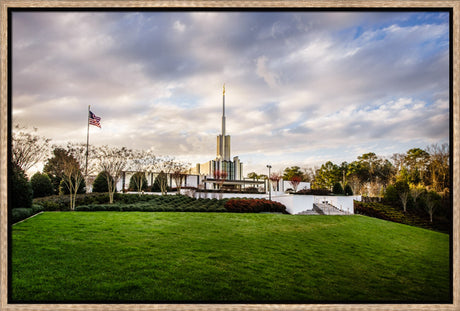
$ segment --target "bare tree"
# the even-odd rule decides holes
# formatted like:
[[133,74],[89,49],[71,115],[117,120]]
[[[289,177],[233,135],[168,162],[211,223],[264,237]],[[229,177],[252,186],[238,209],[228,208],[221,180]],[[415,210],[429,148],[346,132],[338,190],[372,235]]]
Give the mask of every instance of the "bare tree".
[[277,187],[278,189],[278,184],[282,176],[283,175],[279,172],[273,172],[272,174],[271,172],[269,179],[272,183],[273,191],[276,191]]
[[399,193],[399,196],[401,200],[401,202],[403,206],[404,213],[406,213],[406,209],[408,200],[409,198],[410,192],[408,191],[404,191]]
[[166,195],[167,193],[167,179],[168,175],[170,175],[174,167],[174,158],[166,156],[162,156],[164,157],[159,157],[157,163],[156,162],[156,167],[160,172],[160,174],[164,174],[164,177],[160,178],[159,177],[159,182],[160,188],[162,195]]
[[435,191],[431,191],[427,193],[425,197],[426,201],[426,209],[430,217],[430,222],[433,222],[433,215],[435,210],[439,205],[441,198],[438,193],[435,192]]
[[109,198],[109,203],[113,203],[114,199],[114,194],[116,190],[116,186],[121,177],[123,172],[127,166],[129,158],[130,158],[133,151],[124,147],[112,147],[104,146],[98,149],[97,157],[100,170],[107,172],[106,177],[108,186]]
[[141,150],[133,150],[130,160],[130,164],[131,170],[133,170],[136,174],[133,176],[136,187],[139,194],[140,195],[144,186],[144,179],[145,173],[154,170],[158,161],[157,157],[153,153],[149,151]]
[[19,125],[15,125],[12,134],[12,162],[20,167],[25,172],[47,157],[50,151],[49,146],[50,139],[37,135],[37,128],[34,128],[32,133],[28,131],[26,127],[20,127]]
[[187,172],[190,168],[190,164],[189,163],[177,162],[177,161],[173,163],[172,173],[171,175],[174,180],[177,189],[177,193],[180,194],[180,191],[182,183],[187,174]]
[[[86,171],[86,145],[82,143],[68,143],[65,152],[66,156],[61,158],[62,163],[61,169],[60,176],[63,182],[68,189],[70,194],[70,209],[73,210],[75,209],[76,201],[76,196],[79,188],[84,178],[83,172]],[[91,173],[94,169],[93,161],[89,161],[88,167],[88,171]]]

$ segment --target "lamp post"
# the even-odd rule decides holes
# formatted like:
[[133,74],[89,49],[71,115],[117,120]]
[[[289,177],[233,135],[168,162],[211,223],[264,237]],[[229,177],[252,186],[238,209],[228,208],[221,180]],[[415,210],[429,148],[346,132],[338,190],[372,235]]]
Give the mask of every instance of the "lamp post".
[[268,179],[267,182],[269,189],[269,199],[271,202],[271,193],[270,178],[270,169],[273,167],[270,165],[265,166],[269,169]]

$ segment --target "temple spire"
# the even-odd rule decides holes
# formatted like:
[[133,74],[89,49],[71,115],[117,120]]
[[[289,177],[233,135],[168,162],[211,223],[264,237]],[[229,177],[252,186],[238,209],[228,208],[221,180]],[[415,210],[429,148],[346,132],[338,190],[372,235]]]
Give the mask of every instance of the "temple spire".
[[225,130],[225,124],[226,126],[225,121],[225,83],[223,86],[223,105],[222,122],[222,136],[225,136],[226,135]]

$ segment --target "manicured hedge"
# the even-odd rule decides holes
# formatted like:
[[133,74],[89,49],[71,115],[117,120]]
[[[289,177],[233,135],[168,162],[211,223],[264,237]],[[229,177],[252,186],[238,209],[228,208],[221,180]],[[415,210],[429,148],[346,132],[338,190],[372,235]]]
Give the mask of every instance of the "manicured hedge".
[[[54,196],[43,197],[34,199],[34,204],[42,205],[45,211],[66,211],[70,210],[70,200],[69,195],[52,195]],[[77,194],[76,201],[76,206],[88,204],[94,204],[109,203],[109,197],[107,193],[89,193],[87,194]],[[115,194],[115,198],[117,198],[117,194]]]
[[276,213],[286,213],[286,207],[282,204],[278,202],[274,201],[270,201],[265,199],[255,199],[237,198],[228,200],[225,204],[225,209],[230,212],[245,213],[275,212]]
[[227,211],[224,207],[226,200],[208,199],[196,199],[180,195],[167,196],[147,195],[139,197],[138,195],[123,195],[117,203],[113,204],[95,204],[83,205],[76,207],[76,211],[125,211],[162,212],[170,212],[174,211],[181,212],[223,212]]
[[[193,198],[183,195],[153,195],[123,194],[119,193],[115,194],[115,204],[109,204],[108,194],[104,193],[89,193],[91,194],[77,195],[76,204],[76,211],[144,211],[151,212],[164,211],[193,212],[221,212],[256,213],[263,212],[286,213],[286,207],[280,203],[263,199],[250,199],[246,198],[230,199],[216,199]],[[69,210],[69,196],[52,196],[36,199],[34,202],[42,205],[45,211],[65,211]]]
[[300,190],[292,194],[299,195],[331,195],[333,194],[330,190],[326,189],[303,189],[305,190]]
[[41,205],[33,204],[31,208],[15,208],[11,209],[10,219],[10,223],[14,224],[15,223],[25,219],[43,211],[43,207]]

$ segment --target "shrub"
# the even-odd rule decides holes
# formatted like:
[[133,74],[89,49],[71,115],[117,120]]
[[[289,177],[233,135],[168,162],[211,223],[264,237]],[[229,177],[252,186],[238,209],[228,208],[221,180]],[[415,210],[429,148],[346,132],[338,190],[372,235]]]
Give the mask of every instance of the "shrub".
[[144,172],[136,172],[135,174],[131,176],[129,184],[129,189],[131,189],[134,191],[138,191],[140,183],[142,182],[142,186],[141,190],[145,192],[148,188],[148,184],[147,179]]
[[[69,210],[69,196],[65,195],[55,195],[51,196],[39,198],[34,199],[34,203],[42,205],[45,211],[65,211]],[[109,198],[107,193],[90,193],[88,194],[78,194],[76,198],[76,206],[94,204],[101,204],[109,202]]]
[[29,208],[18,208],[12,209],[11,214],[10,222],[13,224],[17,222],[21,221],[34,215],[42,211],[43,211],[43,207],[39,205],[34,204]]
[[[59,194],[62,195],[66,195],[70,194],[69,188],[68,187],[64,180],[61,180],[59,186]],[[85,181],[86,180],[82,179],[79,185],[78,189],[77,194],[82,194],[86,193],[86,186]],[[73,179],[72,182],[74,183]]]
[[[96,177],[93,183],[92,192],[97,193],[103,193],[108,192],[108,185],[107,178],[107,174],[104,170],[103,172],[100,172]],[[112,182],[113,184],[113,179],[111,176],[110,179]]]
[[259,188],[253,187],[248,187],[244,189],[244,192],[251,193],[257,193],[259,192],[258,189]]
[[353,195],[353,191],[350,185],[348,184],[346,184],[344,190],[344,194],[347,195]]
[[229,212],[250,213],[271,212],[282,213],[286,213],[286,207],[282,204],[275,201],[271,201],[263,199],[247,199],[236,198],[234,199],[230,199],[226,202],[224,206],[225,210]]
[[328,195],[332,194],[330,190],[329,189],[325,189],[322,188],[318,189],[307,189],[301,190],[293,194],[308,195]]
[[12,208],[29,208],[32,206],[33,194],[33,190],[31,185],[27,179],[25,173],[20,167],[15,164],[11,163],[9,172],[10,176],[10,185],[11,193],[10,191]]
[[53,187],[51,180],[47,174],[45,173],[40,173],[38,172],[32,176],[30,181],[33,191],[33,196],[34,198],[39,197],[43,197],[53,195],[54,192]]
[[109,204],[111,205],[107,205],[106,208],[107,211],[121,211],[121,207],[119,205],[115,204]]
[[392,185],[388,185],[385,191],[384,196],[384,200],[388,202],[398,202],[399,200],[398,192],[396,188]]
[[334,184],[332,192],[334,193],[332,194],[337,194],[339,195],[344,194],[344,190],[342,186],[339,182],[338,182]]
[[32,209],[30,208],[16,208],[12,210],[11,215],[11,223],[15,223],[22,220],[27,218],[31,216],[32,214]]
[[94,211],[92,210],[94,209],[89,206],[82,205],[84,206],[79,206],[75,208],[75,211]]
[[[164,173],[160,173],[155,179],[151,189],[152,192],[161,192],[161,188],[160,184],[167,184],[167,179],[166,174]],[[166,186],[166,190],[167,192],[171,190],[171,188],[167,185]]]

